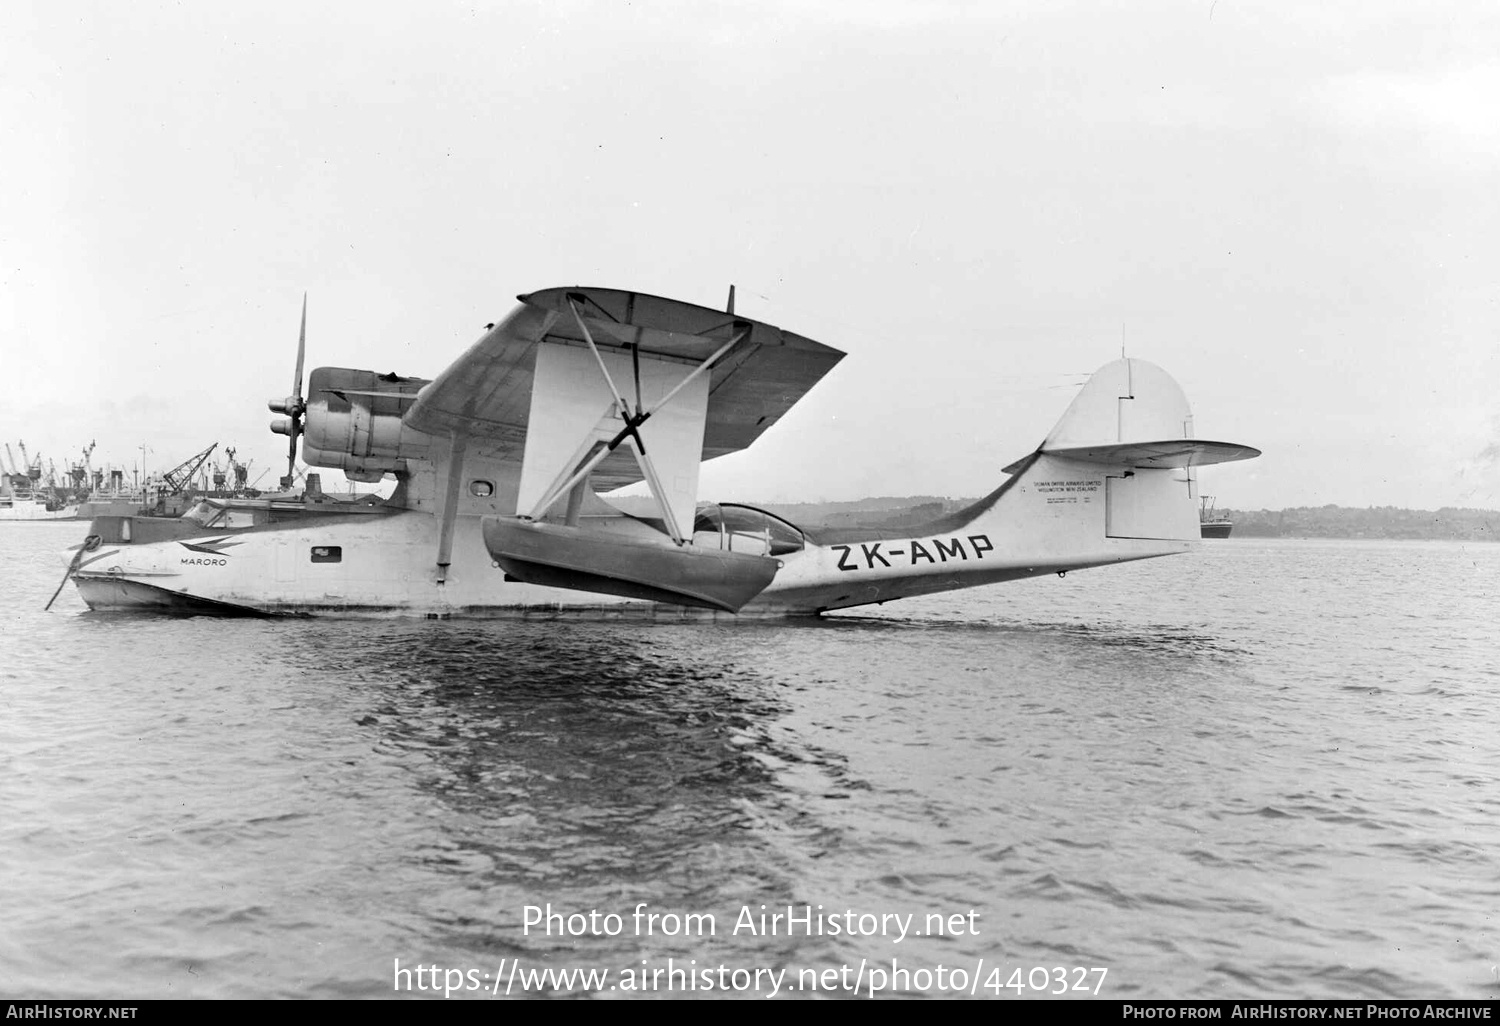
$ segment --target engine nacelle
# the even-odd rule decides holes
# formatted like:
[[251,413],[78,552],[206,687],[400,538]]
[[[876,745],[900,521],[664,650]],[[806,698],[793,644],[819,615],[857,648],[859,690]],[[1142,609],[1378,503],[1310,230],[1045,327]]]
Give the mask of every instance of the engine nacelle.
[[309,465],[340,469],[353,480],[377,481],[387,473],[404,473],[407,468],[405,460],[429,458],[432,440],[427,434],[405,427],[402,417],[427,380],[346,368],[317,368],[310,374],[303,424],[302,460]]

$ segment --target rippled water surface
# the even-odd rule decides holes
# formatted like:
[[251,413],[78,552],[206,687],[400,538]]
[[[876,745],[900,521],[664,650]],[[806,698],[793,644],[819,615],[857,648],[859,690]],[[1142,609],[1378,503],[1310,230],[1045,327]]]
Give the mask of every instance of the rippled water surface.
[[[0,994],[29,997],[391,996],[396,962],[502,975],[511,968],[610,969],[608,985],[565,989],[617,996],[621,971],[675,967],[786,970],[783,994],[802,972],[882,967],[962,967],[985,997],[1039,967],[1106,967],[1105,997],[1498,997],[1500,878],[1500,545],[1229,539],[1192,555],[905,602],[813,623],[708,625],[213,620],[89,615],[69,586],[49,613],[41,609],[62,575],[57,551],[85,534],[85,524],[0,524],[5,660],[0,669]],[[963,936],[847,936],[732,933],[741,910],[791,906],[838,914],[961,915]],[[525,906],[623,914],[615,937],[523,931]],[[715,937],[636,933],[629,913],[643,902],[647,912],[713,914]]]

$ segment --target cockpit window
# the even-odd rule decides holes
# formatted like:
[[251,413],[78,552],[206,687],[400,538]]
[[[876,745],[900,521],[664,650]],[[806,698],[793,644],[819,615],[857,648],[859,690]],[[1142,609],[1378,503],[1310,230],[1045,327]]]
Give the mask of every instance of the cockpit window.
[[212,527],[224,515],[224,510],[206,501],[199,500],[187,513],[183,515],[182,519],[189,520],[204,527]]
[[734,504],[719,504],[700,507],[696,514],[693,531],[693,545],[759,555],[780,556],[800,551],[805,546],[805,539],[801,531],[789,523],[773,515],[752,507]]

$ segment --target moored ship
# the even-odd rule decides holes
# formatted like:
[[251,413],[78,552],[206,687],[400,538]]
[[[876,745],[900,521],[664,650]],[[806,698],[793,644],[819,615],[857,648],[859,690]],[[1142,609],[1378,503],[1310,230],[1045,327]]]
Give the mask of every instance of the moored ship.
[[12,494],[0,495],[0,522],[13,521],[39,521],[76,519],[79,507],[75,504],[65,504],[57,505],[49,501],[46,496],[28,493],[22,494]]
[[66,491],[56,487],[53,473],[45,474],[40,458],[32,459],[21,442],[22,459],[18,464],[8,444],[4,448],[9,461],[0,461],[0,522],[74,519],[79,508]]
[[1201,499],[1200,512],[1200,533],[1202,538],[1222,539],[1230,536],[1234,524],[1228,511],[1215,509],[1213,496],[1206,496]]

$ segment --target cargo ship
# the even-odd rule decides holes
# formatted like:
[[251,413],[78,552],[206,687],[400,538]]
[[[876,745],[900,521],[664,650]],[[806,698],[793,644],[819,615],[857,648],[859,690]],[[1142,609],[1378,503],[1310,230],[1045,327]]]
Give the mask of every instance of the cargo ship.
[[1201,498],[1200,511],[1200,529],[1201,537],[1218,539],[1230,537],[1233,526],[1233,521],[1228,511],[1215,509],[1213,497],[1206,496]]

